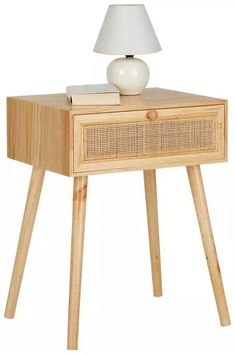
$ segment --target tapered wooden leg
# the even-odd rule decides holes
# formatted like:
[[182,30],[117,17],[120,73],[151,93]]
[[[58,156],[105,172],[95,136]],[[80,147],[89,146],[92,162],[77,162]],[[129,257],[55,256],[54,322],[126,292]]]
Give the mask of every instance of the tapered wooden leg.
[[224,291],[220,269],[217,257],[216,249],[213,237],[211,225],[208,211],[205,193],[200,168],[200,166],[188,166],[187,171],[192,193],[196,211],[200,229],[204,248],[209,271],[216,302],[220,319],[221,325],[225,326],[230,324],[230,319],[229,315]]
[[87,181],[87,177],[74,177],[73,204],[73,209],[72,232],[71,254],[70,277],[70,291],[69,302],[68,325],[68,340],[67,345],[68,349],[77,349],[78,343],[79,312],[80,304],[81,283],[82,271],[83,246],[84,242],[85,208],[86,210]]
[[7,302],[5,313],[5,317],[10,318],[14,318],[18,298],[24,270],[25,266],[32,233],[35,219],[41,191],[45,173],[45,170],[39,168],[33,167],[27,198],[21,229],[15,261],[13,271]]
[[162,289],[161,270],[160,253],[159,232],[158,219],[157,200],[156,179],[156,175],[155,170],[145,170],[144,173],[144,179],[145,189],[146,203],[148,224],[150,251],[151,262],[152,274],[153,288],[154,296],[162,296]]

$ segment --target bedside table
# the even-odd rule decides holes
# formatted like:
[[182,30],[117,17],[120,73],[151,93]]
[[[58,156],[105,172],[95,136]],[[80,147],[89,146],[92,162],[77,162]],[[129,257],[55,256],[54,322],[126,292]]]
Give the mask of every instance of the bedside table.
[[186,166],[198,220],[221,325],[229,325],[230,321],[207,206],[200,168],[200,164],[227,161],[227,101],[208,97],[150,87],[139,96],[121,96],[121,106],[71,106],[67,101],[65,94],[59,94],[17,97],[11,97],[7,99],[8,123],[8,157],[32,165],[32,173],[8,298],[5,314],[9,319],[14,317],[18,297],[43,181],[46,170],[74,177],[72,237],[71,254],[70,287],[68,323],[68,349],[77,349],[82,267],[85,216],[88,175],[102,173],[135,170],[143,170],[145,188],[154,297],[162,294],[159,235],[158,225],[156,180],[155,169],[163,167]]

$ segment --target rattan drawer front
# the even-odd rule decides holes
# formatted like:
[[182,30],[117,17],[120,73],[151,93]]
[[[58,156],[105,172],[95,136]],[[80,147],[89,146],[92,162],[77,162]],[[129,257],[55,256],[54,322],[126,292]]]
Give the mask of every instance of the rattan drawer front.
[[193,107],[187,108],[154,110],[150,111],[140,111],[105,114],[83,115],[74,117],[74,141],[75,145],[74,154],[74,162],[75,172],[95,169],[95,170],[128,168],[134,165],[139,166],[145,165],[154,160],[156,167],[164,160],[166,164],[173,165],[172,160],[179,160],[179,164],[186,164],[189,158],[199,156],[202,160],[208,156],[215,159],[221,159],[224,154],[224,106],[220,105],[218,106]]
[[216,151],[216,137],[215,120],[209,117],[206,119],[192,119],[170,120],[169,121],[163,120],[156,121],[150,124],[147,122],[124,123],[88,125],[84,127],[83,141],[84,145],[83,156],[84,162],[91,161],[101,161],[109,159],[130,158],[138,158],[156,156],[177,153],[184,153],[209,150]]

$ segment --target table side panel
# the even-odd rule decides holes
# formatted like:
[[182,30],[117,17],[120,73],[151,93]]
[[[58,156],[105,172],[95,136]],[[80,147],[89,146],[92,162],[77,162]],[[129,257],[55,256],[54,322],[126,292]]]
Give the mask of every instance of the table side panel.
[[7,98],[7,136],[8,134],[7,151],[8,157],[38,167],[51,171],[70,176],[73,175],[73,130],[72,118],[68,112],[59,109],[30,102],[14,98]]

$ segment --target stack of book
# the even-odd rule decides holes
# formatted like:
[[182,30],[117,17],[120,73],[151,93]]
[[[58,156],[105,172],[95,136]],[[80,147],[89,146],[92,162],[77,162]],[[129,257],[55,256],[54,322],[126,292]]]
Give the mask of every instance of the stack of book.
[[120,94],[118,89],[114,85],[110,84],[97,84],[95,85],[90,85],[68,86],[66,89],[67,98],[72,105],[120,105]]

